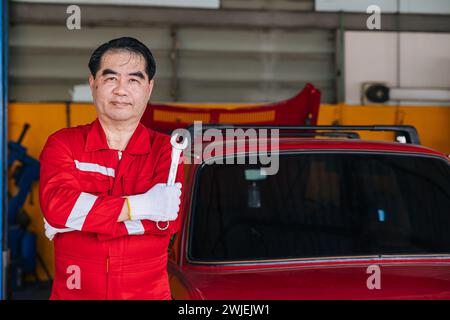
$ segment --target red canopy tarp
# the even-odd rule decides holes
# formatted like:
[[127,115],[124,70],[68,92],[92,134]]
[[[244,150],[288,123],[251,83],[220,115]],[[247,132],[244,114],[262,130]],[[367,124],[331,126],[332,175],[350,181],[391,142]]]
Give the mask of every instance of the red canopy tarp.
[[169,133],[178,128],[184,128],[196,121],[201,121],[206,124],[207,123],[215,124],[219,123],[223,124],[272,125],[316,125],[317,121],[320,103],[320,91],[311,84],[309,82],[297,95],[287,100],[263,105],[248,106],[232,110],[224,108],[209,108],[200,106],[178,106],[167,104],[157,104],[149,103],[141,120],[142,123],[148,127],[162,132]]

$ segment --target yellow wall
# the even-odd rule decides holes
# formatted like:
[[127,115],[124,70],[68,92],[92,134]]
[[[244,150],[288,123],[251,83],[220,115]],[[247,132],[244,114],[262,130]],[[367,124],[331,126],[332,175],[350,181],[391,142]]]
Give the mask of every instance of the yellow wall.
[[[450,155],[450,107],[414,106],[403,106],[399,107],[374,105],[370,106],[350,106],[341,104],[339,105],[321,105],[318,123],[322,125],[331,124],[349,125],[380,124],[407,124],[415,126],[418,130],[422,144]],[[59,129],[67,126],[68,120],[67,106],[63,103],[10,103],[9,108],[8,134],[10,140],[16,140],[20,134],[23,124],[28,122],[31,126],[23,142],[31,156],[38,158],[44,144],[48,136]],[[25,209],[32,217],[31,231],[38,234],[38,251],[43,257],[52,275],[54,271],[53,264],[53,245],[44,235],[42,216],[39,208],[38,185],[34,185],[31,195],[32,199],[28,198],[25,205]],[[71,104],[70,109],[70,122],[71,126],[88,123],[95,119],[95,108],[90,104]],[[392,134],[386,133],[361,133],[362,138],[381,139],[392,139]],[[237,104],[215,105],[202,104],[207,108],[224,107],[231,109],[247,106],[249,104]],[[42,279],[46,278],[42,268],[38,265],[38,274]],[[9,183],[11,191],[14,187]]]
[[[422,145],[435,149],[446,154],[450,154],[450,106],[396,106],[368,105],[362,106],[341,104],[339,105],[321,105],[318,124],[322,125],[334,123],[342,125],[369,125],[380,124],[413,125],[417,129]],[[384,133],[380,133],[362,132],[360,138],[370,138],[385,139],[392,140],[394,134]]]

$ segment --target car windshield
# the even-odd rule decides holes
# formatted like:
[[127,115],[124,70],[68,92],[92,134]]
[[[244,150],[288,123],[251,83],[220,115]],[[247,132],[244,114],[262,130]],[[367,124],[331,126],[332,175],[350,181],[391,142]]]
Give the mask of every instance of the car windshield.
[[274,175],[261,174],[259,165],[223,164],[204,165],[198,175],[190,225],[189,256],[190,260],[217,261],[332,257],[391,254],[435,254],[450,253],[450,166],[448,161],[439,158],[415,155],[334,152],[336,153],[310,153],[280,154],[278,174]]

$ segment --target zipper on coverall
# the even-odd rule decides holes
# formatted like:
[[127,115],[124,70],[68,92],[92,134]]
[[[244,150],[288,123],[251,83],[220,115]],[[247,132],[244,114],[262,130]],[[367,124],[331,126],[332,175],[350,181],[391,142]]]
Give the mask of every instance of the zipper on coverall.
[[[106,259],[106,271],[107,277],[108,277],[109,269],[109,248],[108,250],[108,255]],[[118,153],[118,157],[119,163],[122,157],[122,151],[119,150]],[[107,299],[108,297],[108,279],[107,280],[107,286],[106,290],[107,294]]]

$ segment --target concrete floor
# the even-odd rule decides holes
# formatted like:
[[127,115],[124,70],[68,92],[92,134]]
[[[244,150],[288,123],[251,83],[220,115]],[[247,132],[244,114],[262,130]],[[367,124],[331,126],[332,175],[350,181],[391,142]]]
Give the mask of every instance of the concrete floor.
[[32,282],[28,283],[25,283],[22,287],[15,290],[8,298],[14,300],[48,300],[50,296],[51,290],[51,282]]

